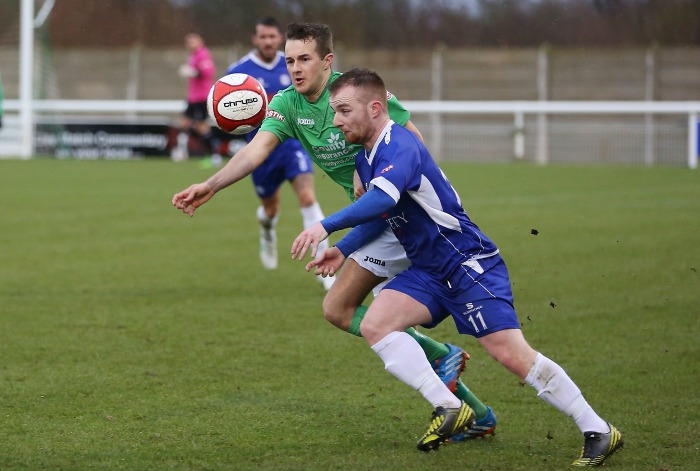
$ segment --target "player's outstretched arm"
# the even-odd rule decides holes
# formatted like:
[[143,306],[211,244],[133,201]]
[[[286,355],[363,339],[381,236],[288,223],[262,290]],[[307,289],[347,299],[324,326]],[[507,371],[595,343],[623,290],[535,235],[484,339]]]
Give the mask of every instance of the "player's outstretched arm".
[[226,165],[204,182],[193,185],[173,196],[172,203],[175,207],[192,216],[197,208],[207,202],[219,191],[251,174],[264,161],[280,142],[275,135],[267,131],[259,131],[249,143],[240,150],[228,161]]
[[[313,248],[310,256],[315,257],[318,244],[327,238],[329,234],[345,228],[355,227],[344,239],[352,240],[347,246],[357,246],[348,252],[342,249],[344,254],[348,255],[368,241],[376,237],[386,226],[379,216],[395,205],[396,201],[382,190],[378,188],[368,192],[361,198],[350,205],[317,223],[300,233],[294,241],[291,248],[292,259],[303,260],[309,248]],[[368,224],[362,224],[369,221],[373,221]]]
[[244,178],[249,175],[259,166],[260,166],[281,141],[272,133],[268,131],[259,131],[252,140],[236,153],[220,170],[210,177],[207,181],[210,187],[215,193],[228,186]]

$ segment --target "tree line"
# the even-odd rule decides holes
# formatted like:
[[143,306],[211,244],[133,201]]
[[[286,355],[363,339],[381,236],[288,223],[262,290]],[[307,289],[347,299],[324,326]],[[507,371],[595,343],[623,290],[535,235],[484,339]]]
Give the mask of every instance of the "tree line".
[[[363,49],[392,48],[433,48],[438,45],[450,47],[529,47],[545,44],[567,47],[639,46],[653,44],[672,46],[700,44],[700,1],[696,0],[57,0],[46,27],[53,47],[123,47],[138,44],[146,46],[170,46],[182,44],[182,36],[189,31],[201,32],[209,45],[220,46],[235,43],[248,43],[254,22],[262,16],[275,16],[283,25],[292,21],[324,22],[332,26],[337,41],[347,47]],[[19,16],[19,0],[0,1],[0,31],[8,29]]]

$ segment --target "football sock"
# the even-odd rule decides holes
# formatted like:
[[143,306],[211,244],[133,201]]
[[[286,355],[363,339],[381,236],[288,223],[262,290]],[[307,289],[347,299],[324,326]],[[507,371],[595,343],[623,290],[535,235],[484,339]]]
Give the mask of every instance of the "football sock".
[[[450,349],[444,344],[440,343],[429,337],[419,332],[413,328],[409,328],[405,331],[417,341],[424,351],[427,359],[431,362],[448,354]],[[487,407],[472,393],[460,379],[458,382],[455,395],[473,409],[477,420],[483,418],[487,415],[488,411]]]
[[320,221],[324,219],[324,215],[322,211],[318,202],[314,203],[314,204],[300,208],[301,216],[302,214],[303,224],[305,229]]
[[598,416],[585,399],[577,386],[560,366],[540,353],[538,353],[534,363],[526,378],[525,382],[534,388],[540,398],[573,419],[581,432],[593,431],[607,434],[610,430],[608,424]]
[[[438,342],[412,328],[410,328],[405,331],[414,338],[423,349],[429,361],[433,361],[446,355],[449,353],[449,348],[444,344]],[[472,393],[460,379],[458,382],[455,395],[473,409],[477,420],[483,418],[487,415],[488,411],[487,407]]]
[[[463,401],[473,409],[477,420],[484,418],[488,412],[487,406],[480,401],[478,397],[474,395],[468,387],[460,379],[457,384],[455,396]],[[414,328],[410,328],[405,332],[411,336],[411,333],[418,334],[414,337],[424,351],[424,353],[427,357],[427,352],[421,343],[430,344],[429,348],[432,347],[434,351],[442,351],[442,354],[434,358],[439,358],[447,354],[450,350],[443,344],[441,344],[418,332]],[[366,306],[359,306],[356,310],[348,332],[356,336],[361,337],[359,326],[368,309]],[[416,337],[421,338],[420,342]],[[441,345],[442,349],[439,348]]]
[[417,342],[404,332],[392,332],[371,347],[383,361],[386,369],[395,377],[419,392],[428,401],[435,407],[458,408],[462,402],[450,392],[433,370]]
[[438,342],[427,336],[417,331],[415,328],[411,327],[405,331],[408,334],[416,340],[424,351],[427,359],[431,362],[448,354],[450,350],[445,344]]
[[188,143],[189,137],[188,133],[184,132],[179,132],[177,138],[177,146],[184,155],[187,155],[188,151]]
[[460,378],[457,383],[455,394],[458,398],[462,400],[474,410],[476,420],[479,420],[485,417],[488,413],[487,406],[482,403],[469,389]]
[[[406,330],[407,334],[415,339],[423,350],[429,362],[431,362],[448,354],[450,349],[445,344],[438,342],[412,328]],[[356,309],[348,332],[356,336],[361,337],[360,324],[368,309],[366,306],[358,306]]]
[[[304,229],[308,229],[310,227],[314,224],[324,219],[324,215],[322,211],[318,202],[311,205],[299,208],[302,216]],[[329,247],[328,238],[320,243],[318,249],[317,254]]]
[[273,218],[269,218],[265,212],[264,208],[261,204],[257,209],[256,215],[259,222],[261,226],[268,230],[274,229],[279,219],[279,214],[275,215]]
[[349,330],[348,328],[349,333],[358,337],[362,337],[360,329],[360,325],[362,320],[367,312],[368,308],[369,307],[361,305],[356,308]]

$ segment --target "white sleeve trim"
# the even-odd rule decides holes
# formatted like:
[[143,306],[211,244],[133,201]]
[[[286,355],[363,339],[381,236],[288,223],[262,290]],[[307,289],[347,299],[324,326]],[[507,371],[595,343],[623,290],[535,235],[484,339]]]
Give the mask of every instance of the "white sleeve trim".
[[378,177],[370,181],[368,188],[371,189],[375,187],[379,188],[389,195],[397,204],[400,198],[400,193],[398,190],[390,181],[383,177]]

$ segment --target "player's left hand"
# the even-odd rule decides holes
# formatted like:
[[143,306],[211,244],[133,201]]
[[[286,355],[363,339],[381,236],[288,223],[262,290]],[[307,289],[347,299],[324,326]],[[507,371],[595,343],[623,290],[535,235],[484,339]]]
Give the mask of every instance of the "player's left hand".
[[319,221],[299,234],[293,243],[291,251],[293,260],[294,259],[302,260],[311,246],[311,256],[315,257],[319,243],[327,238],[328,234],[321,223]]
[[333,276],[340,270],[345,260],[345,257],[339,249],[335,247],[332,247],[325,250],[316,258],[306,265],[306,270],[307,272],[314,268],[314,274],[324,276],[322,277]]

